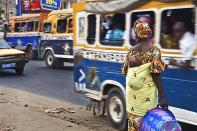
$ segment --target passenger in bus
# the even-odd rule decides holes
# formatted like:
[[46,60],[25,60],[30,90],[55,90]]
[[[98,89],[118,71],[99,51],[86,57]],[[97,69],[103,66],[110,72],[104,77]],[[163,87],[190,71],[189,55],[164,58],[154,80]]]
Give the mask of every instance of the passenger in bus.
[[115,14],[112,19],[112,25],[111,23],[112,28],[111,30],[109,25],[109,28],[105,36],[105,40],[114,41],[122,41],[124,38],[124,21],[125,21],[123,16],[119,14]]
[[21,32],[26,32],[27,30],[27,24],[23,24],[25,25],[21,26]]
[[57,26],[59,34],[60,33],[64,33],[66,30],[66,23],[63,21],[59,22],[59,25]]
[[196,48],[195,38],[194,34],[193,34],[189,31],[188,31],[184,22],[176,22],[173,28],[174,35],[177,40],[179,43],[179,48],[181,51],[181,53],[182,57],[181,62],[178,62],[172,58],[169,63],[171,65],[176,66],[182,68],[191,68],[191,60],[192,62],[194,52]]
[[107,16],[103,21],[102,24],[102,28],[103,26],[104,30],[109,30],[111,28],[112,22],[112,17],[111,16]]
[[124,32],[121,28],[120,24],[116,24],[118,25],[114,25],[114,29],[112,30],[108,30],[105,38],[106,39],[110,41],[120,41],[124,39]]
[[157,107],[158,103],[158,93],[159,93],[161,100],[160,104],[162,108],[168,108],[168,103],[163,90],[160,74],[161,72],[165,71],[166,67],[166,66],[162,60],[160,51],[158,47],[152,45],[152,40],[153,34],[152,30],[148,21],[150,21],[150,17],[144,16],[138,19],[134,24],[134,29],[136,36],[138,44],[131,49],[130,49],[128,53],[125,61],[122,67],[122,71],[126,74],[126,107],[128,115],[128,131],[139,131],[139,130],[141,119],[146,113],[148,111],[153,108]]
[[111,16],[108,16],[104,17],[102,22],[101,25],[102,25],[101,28],[101,39],[103,40],[105,40],[103,39],[108,40],[108,37],[110,37],[106,35],[109,30],[112,30],[112,17]]
[[174,37],[173,36],[173,32],[172,34],[169,26],[166,21],[164,21],[162,22],[161,31],[162,31],[161,36],[161,44],[163,48],[170,49],[178,49],[178,43]]

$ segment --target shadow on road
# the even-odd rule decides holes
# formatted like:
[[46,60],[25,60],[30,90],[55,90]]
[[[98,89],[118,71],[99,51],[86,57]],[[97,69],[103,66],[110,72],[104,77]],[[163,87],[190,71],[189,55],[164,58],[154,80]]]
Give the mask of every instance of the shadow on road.
[[73,69],[73,67],[69,66],[65,66],[61,68],[55,68],[53,69],[48,67],[42,66],[38,67],[36,67],[36,69],[41,70],[48,70],[57,71],[55,70],[60,71],[65,71],[63,70],[68,71],[72,71]]
[[[4,71],[0,71],[0,77],[13,77],[18,76],[15,72],[7,71],[8,70]],[[22,77],[22,76],[21,75],[21,77]]]

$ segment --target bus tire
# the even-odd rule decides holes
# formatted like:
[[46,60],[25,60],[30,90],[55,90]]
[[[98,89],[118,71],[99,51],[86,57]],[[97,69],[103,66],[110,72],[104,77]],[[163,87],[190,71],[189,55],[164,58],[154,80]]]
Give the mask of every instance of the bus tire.
[[27,56],[30,60],[34,59],[35,58],[35,54],[33,49],[32,46],[28,46],[26,50]]
[[53,51],[47,51],[45,55],[45,62],[47,66],[47,67],[51,68],[55,68],[55,62],[56,60],[52,52]]
[[21,68],[15,68],[15,71],[17,75],[23,75],[24,71],[24,67],[19,67]]
[[127,129],[126,124],[127,124],[127,120],[126,105],[125,99],[123,94],[121,90],[117,88],[112,88],[108,93],[108,97],[106,103],[107,112],[108,118],[114,128],[116,128],[122,131]]

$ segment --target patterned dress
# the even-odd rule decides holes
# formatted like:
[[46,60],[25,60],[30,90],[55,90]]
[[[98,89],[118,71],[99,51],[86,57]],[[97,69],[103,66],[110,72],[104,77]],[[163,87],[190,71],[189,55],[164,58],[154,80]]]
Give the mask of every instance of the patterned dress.
[[[165,66],[166,67],[164,63],[161,59],[160,49],[154,46],[154,47],[145,51],[137,51],[130,49],[128,53],[125,61],[122,67],[122,72],[126,74],[127,74],[126,81],[126,102],[128,117],[128,131],[138,131],[141,119],[145,114],[147,111],[155,107],[156,107],[158,100],[158,91],[156,86],[152,78],[151,72],[152,73],[160,73],[165,70]],[[142,65],[133,68],[131,64],[129,68],[129,60],[131,60],[132,59],[137,59],[141,61]]]

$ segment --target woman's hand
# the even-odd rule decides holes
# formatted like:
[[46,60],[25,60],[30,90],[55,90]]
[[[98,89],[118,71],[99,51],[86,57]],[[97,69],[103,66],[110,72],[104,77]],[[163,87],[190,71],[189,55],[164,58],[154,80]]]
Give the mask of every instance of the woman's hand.
[[160,106],[165,109],[168,109],[168,102],[166,97],[165,96],[161,96],[161,99]]

